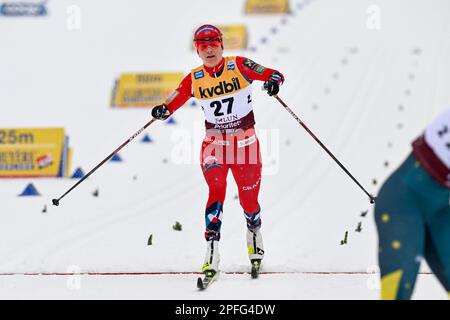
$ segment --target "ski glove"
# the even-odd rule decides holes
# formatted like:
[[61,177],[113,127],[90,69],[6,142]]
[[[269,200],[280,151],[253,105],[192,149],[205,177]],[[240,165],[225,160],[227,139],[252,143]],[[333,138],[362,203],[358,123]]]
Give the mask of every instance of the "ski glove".
[[160,105],[154,106],[151,113],[154,118],[160,120],[165,120],[170,116],[170,112],[167,107],[164,104]]
[[284,78],[280,73],[276,72],[275,72],[270,76],[269,80],[264,83],[264,89],[266,89],[269,96],[271,96],[276,95],[279,91],[279,86],[283,83],[284,79]]

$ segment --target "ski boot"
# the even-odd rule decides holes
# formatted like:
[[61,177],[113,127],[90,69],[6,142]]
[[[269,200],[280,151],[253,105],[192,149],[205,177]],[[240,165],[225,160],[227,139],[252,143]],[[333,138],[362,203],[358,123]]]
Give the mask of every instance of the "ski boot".
[[207,248],[204,263],[202,267],[202,271],[204,274],[203,278],[199,277],[197,281],[197,288],[204,291],[208,286],[219,278],[219,267],[220,257],[218,247],[219,242],[216,240],[208,240],[207,243]]
[[246,236],[248,252],[251,265],[251,275],[254,279],[258,277],[260,271],[262,260],[264,256],[264,252],[262,236],[260,230],[260,226],[253,228],[248,228]]

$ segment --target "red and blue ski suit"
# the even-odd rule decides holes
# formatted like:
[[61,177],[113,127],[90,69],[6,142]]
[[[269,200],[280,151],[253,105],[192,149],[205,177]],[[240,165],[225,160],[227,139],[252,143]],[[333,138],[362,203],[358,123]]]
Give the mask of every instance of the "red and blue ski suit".
[[266,81],[275,73],[279,75],[283,82],[284,78],[277,70],[264,67],[247,58],[237,56],[223,58],[219,64],[212,69],[203,65],[192,70],[182,81],[174,93],[165,103],[171,114],[179,108],[191,97],[197,98],[205,114],[206,135],[202,144],[200,161],[203,174],[209,188],[209,197],[206,205],[205,216],[206,229],[205,234],[206,240],[219,240],[223,209],[226,191],[226,178],[230,169],[238,186],[239,198],[249,228],[255,227],[261,224],[258,196],[261,182],[261,171],[262,167],[259,142],[254,129],[255,122],[252,106],[252,96],[251,85],[254,80]]

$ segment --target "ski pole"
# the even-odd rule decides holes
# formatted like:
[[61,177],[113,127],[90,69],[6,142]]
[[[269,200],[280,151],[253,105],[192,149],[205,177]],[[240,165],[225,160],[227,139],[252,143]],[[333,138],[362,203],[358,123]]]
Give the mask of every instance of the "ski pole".
[[301,120],[282,100],[278,95],[274,95],[274,96],[282,105],[297,121],[316,141],[332,158],[347,174],[364,192],[370,199],[371,204],[375,203],[376,198],[367,192],[366,190],[341,163],[328,149],[315,135]]
[[53,205],[57,206],[59,205],[59,201],[63,198],[85,180],[93,173],[118,152],[126,145],[139,135],[141,133],[157,119],[154,118],[147,123],[133,135],[121,145],[102,161],[90,171],[61,196],[57,199],[52,199],[52,201]]

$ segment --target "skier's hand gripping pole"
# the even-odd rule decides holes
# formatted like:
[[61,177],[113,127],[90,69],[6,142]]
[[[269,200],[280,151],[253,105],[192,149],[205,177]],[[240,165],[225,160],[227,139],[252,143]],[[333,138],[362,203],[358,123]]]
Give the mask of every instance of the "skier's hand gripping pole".
[[57,199],[52,199],[52,201],[53,205],[58,206],[61,199],[63,198],[85,180],[100,167],[106,162],[110,159],[126,145],[139,135],[141,133],[157,119],[154,118],[148,122],[140,129],[133,135],[115,150],[107,157],[96,166],[83,177],[68,190],[61,196]]
[[373,195],[369,194],[366,190],[341,163],[328,149],[315,135],[301,120],[283,101],[277,94],[273,95],[281,104],[295,119],[316,141],[331,157],[345,172],[361,189],[369,198],[371,204],[375,203],[376,199]]

